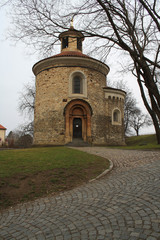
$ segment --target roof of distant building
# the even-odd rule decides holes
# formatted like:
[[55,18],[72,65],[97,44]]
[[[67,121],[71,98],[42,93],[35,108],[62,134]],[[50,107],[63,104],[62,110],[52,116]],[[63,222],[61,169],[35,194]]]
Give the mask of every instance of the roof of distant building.
[[0,124],[0,130],[5,130],[7,129]]

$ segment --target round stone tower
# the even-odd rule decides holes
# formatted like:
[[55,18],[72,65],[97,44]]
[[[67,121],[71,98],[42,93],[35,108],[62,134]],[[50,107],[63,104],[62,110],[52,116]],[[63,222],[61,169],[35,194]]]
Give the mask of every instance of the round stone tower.
[[124,104],[125,92],[117,89],[109,88],[106,85],[106,77],[109,71],[109,67],[103,63],[82,53],[82,43],[84,39],[84,35],[80,32],[76,30],[71,26],[69,30],[61,33],[59,36],[61,43],[61,53],[40,61],[33,66],[33,71],[36,77],[35,117],[34,122],[34,145],[63,145],[73,141],[75,139],[80,139],[86,142],[99,145],[124,144],[124,135],[123,118],[124,114],[123,110]]

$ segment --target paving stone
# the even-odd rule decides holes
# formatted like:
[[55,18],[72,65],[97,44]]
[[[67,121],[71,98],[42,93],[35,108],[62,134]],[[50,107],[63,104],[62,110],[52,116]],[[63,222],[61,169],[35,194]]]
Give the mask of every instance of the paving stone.
[[146,240],[157,240],[157,238],[150,236],[149,237],[148,236]]
[[129,235],[135,237],[139,237],[140,234],[136,232],[133,232]]
[[157,151],[139,151],[119,150],[100,147],[87,147],[78,149],[110,159],[114,163],[114,167],[112,171],[102,178],[56,196],[51,196],[39,199],[35,201],[18,205],[15,207],[5,210],[0,213],[0,240],[15,240],[44,240],[50,239],[61,240],[136,240],[160,240],[160,187],[160,153]]

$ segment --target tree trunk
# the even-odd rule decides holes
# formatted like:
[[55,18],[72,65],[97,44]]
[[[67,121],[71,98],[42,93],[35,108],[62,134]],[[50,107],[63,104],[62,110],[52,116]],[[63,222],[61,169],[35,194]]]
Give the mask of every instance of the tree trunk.
[[[140,87],[141,93],[141,94],[144,104],[150,115],[153,121],[154,126],[156,134],[157,142],[157,144],[160,144],[160,129],[159,122],[155,113],[150,107],[148,104],[148,101],[147,103],[146,98],[143,91],[143,87],[142,86]],[[139,85],[141,85],[141,82],[140,84],[138,80]]]
[[[137,74],[137,79],[140,89],[142,98],[145,106],[153,121],[154,126],[156,134],[157,142],[157,144],[160,144],[160,128],[159,123],[158,116],[154,110],[154,104],[156,104],[155,101],[153,101],[152,97],[150,98],[152,106],[152,110],[151,107],[149,105],[145,95],[141,79],[141,75],[140,71],[139,66],[138,67],[135,61],[135,65]],[[148,83],[147,75],[146,77],[145,72],[144,70],[143,78],[146,84],[146,80]],[[149,87],[148,90],[149,96],[152,96],[152,92],[151,94]],[[153,82],[153,79],[152,80]],[[158,103],[157,104],[158,106]]]
[[160,144],[160,128],[159,124],[155,115],[152,116],[151,114],[151,116],[153,121],[155,130],[156,132],[157,143]]

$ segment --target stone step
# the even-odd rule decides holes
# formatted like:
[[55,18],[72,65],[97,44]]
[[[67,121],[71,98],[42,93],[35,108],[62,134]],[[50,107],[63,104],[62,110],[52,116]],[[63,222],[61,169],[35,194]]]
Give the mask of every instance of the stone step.
[[84,142],[83,139],[79,138],[74,138],[72,142],[66,144],[66,146],[81,147],[87,147],[92,145],[87,142]]

